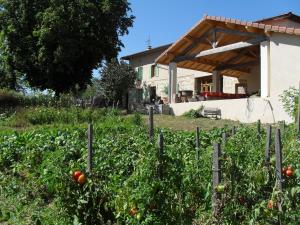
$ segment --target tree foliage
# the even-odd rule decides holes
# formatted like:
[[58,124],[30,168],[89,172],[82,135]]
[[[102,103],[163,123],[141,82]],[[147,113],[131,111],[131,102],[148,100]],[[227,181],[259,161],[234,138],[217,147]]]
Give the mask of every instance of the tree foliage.
[[119,62],[116,60],[112,60],[112,61],[107,63],[103,68],[101,72],[102,78],[101,76],[100,84],[102,91],[102,96],[103,94],[108,103],[115,103],[122,100],[122,96],[127,92],[130,87],[133,87],[134,84],[136,79],[136,72],[127,64],[123,61]]
[[290,87],[289,89],[285,90],[284,91],[280,97],[281,102],[283,103],[283,107],[286,113],[288,113],[288,115],[296,121],[297,112],[298,108],[298,102],[299,90],[294,87]]
[[31,86],[42,89],[52,89],[58,94],[72,89],[78,84],[81,89],[86,87],[92,77],[92,70],[100,66],[102,60],[109,60],[116,57],[118,52],[123,45],[119,37],[128,33],[128,27],[132,26],[134,17],[130,13],[130,4],[125,0],[116,0],[112,1],[108,0],[0,0],[0,26],[3,37],[2,44],[7,48],[7,55],[11,61],[9,65],[13,65],[13,69],[22,73]]

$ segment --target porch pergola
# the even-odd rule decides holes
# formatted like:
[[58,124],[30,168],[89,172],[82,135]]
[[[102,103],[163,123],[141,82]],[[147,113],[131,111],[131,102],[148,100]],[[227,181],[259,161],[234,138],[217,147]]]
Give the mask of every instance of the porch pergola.
[[[269,94],[269,42],[268,37],[272,31],[281,31],[276,27],[259,23],[246,22],[218,17],[205,16],[201,21],[176,42],[172,45],[155,60],[157,64],[169,65],[169,101],[175,104],[175,99],[177,79],[177,67],[208,72],[212,74],[213,82],[213,92],[221,92],[220,80],[222,76],[238,77],[245,74],[249,74],[251,67],[261,64],[261,96],[266,98]],[[286,29],[284,32],[287,33]]]

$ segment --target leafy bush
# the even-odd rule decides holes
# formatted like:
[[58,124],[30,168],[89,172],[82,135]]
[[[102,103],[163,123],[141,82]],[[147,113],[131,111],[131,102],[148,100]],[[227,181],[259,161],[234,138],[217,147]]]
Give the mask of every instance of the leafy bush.
[[141,126],[143,122],[142,119],[141,115],[140,114],[136,112],[137,113],[134,113],[131,119],[132,119],[132,123],[138,126]]
[[29,125],[36,125],[59,124],[72,124],[88,122],[99,122],[104,120],[108,117],[115,117],[121,114],[120,110],[116,109],[104,108],[97,109],[87,108],[85,109],[73,107],[67,108],[42,107],[41,107],[37,107],[33,108],[17,108],[16,111],[9,116],[7,116],[7,113],[3,113],[3,117],[6,116],[6,120],[1,122],[2,125],[6,125],[14,127],[23,127]]
[[16,92],[9,90],[4,89],[0,89],[0,106],[2,107],[13,106],[17,106],[21,104],[23,97],[21,94],[19,94]]
[[192,109],[187,112],[186,112],[182,115],[189,118],[199,118],[203,115],[201,113],[204,107],[202,105],[201,107],[195,110],[196,109]]
[[296,120],[297,113],[298,109],[298,102],[299,90],[293,87],[292,87],[287,90],[284,91],[282,95],[280,95],[280,100],[282,101],[284,110],[288,113],[289,116]]

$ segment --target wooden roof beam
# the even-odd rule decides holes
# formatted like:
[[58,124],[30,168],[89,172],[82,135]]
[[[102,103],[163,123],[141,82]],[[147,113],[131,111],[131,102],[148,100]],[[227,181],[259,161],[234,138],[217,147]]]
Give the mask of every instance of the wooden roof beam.
[[202,51],[199,53],[195,55],[180,56],[176,57],[173,61],[175,62],[179,62],[187,60],[192,60],[203,57],[226,52],[239,49],[245,48],[253,46],[258,45],[262,42],[267,40],[267,38],[265,37],[259,37],[245,41],[243,41],[236,43],[227,45],[211,49]]
[[234,30],[222,28],[217,27],[219,28],[216,28],[216,32],[224,33],[232,35],[240,36],[249,37],[262,37],[265,35],[261,35],[256,33],[246,32],[238,30]]
[[[219,67],[229,64],[231,64],[238,60],[243,56],[249,51],[247,48],[244,48],[244,49],[237,51],[235,56],[234,56],[230,58],[224,62],[223,62],[219,65],[220,66],[216,68],[218,71]],[[255,58],[257,58],[256,56]]]
[[238,69],[242,67],[254,66],[259,64],[261,62],[258,60],[253,60],[255,61],[251,61],[238,64],[226,65],[225,65],[218,67],[218,70],[226,70],[231,69],[229,70],[234,70]]
[[[219,71],[231,69],[238,72],[248,73],[250,72],[249,69],[240,68],[244,65],[242,65],[240,66],[239,64],[231,65],[228,64],[224,65],[220,62],[208,59],[198,59],[194,61],[194,62],[211,66],[215,67],[216,70],[221,70]],[[224,70],[223,68],[224,66]]]
[[194,48],[197,47],[198,44],[203,41],[214,32],[213,29],[210,29],[201,36],[197,38],[192,38],[194,37],[188,36],[184,37],[185,40],[191,44],[186,48],[183,51],[181,55],[184,55]]

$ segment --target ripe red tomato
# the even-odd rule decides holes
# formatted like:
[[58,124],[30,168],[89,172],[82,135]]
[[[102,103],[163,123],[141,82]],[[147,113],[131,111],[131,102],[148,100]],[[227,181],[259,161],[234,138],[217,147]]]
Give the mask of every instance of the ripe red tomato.
[[273,209],[273,200],[269,200],[267,206],[269,209]]
[[135,216],[138,212],[137,208],[133,207],[135,208],[131,208],[129,213],[131,216]]
[[288,166],[287,169],[288,170],[293,170],[292,166]]
[[245,198],[242,196],[241,195],[238,199],[240,203],[240,204],[244,204],[245,202]]
[[82,172],[80,171],[75,171],[73,174],[73,179],[76,181],[78,181],[78,179],[82,174]]
[[84,174],[81,174],[78,179],[77,182],[82,185],[86,183],[87,178],[86,177]]
[[290,177],[293,176],[293,171],[290,169],[289,168],[286,172],[286,176]]
[[285,176],[287,169],[286,167],[283,167],[282,172]]

